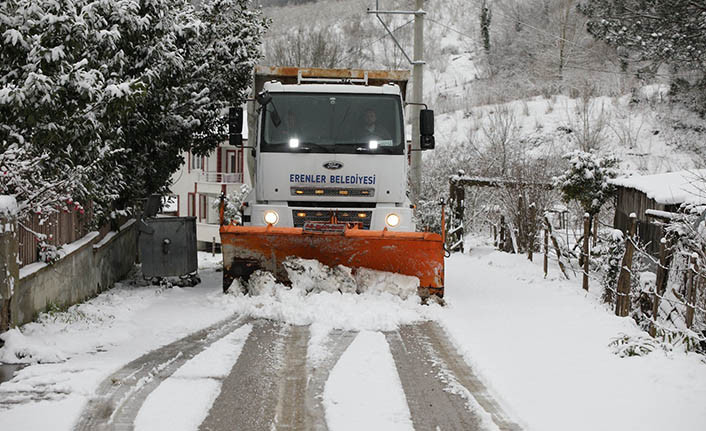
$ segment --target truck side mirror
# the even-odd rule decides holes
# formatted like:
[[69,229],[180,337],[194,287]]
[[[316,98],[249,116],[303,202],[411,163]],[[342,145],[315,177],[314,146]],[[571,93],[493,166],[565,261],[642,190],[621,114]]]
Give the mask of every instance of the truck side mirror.
[[242,132],[243,120],[242,109],[239,107],[229,107],[229,119],[228,123],[229,137],[229,145],[237,147],[242,147]]
[[427,109],[421,109],[420,112],[420,146],[421,150],[430,150],[435,148],[434,129],[434,114],[433,110]]

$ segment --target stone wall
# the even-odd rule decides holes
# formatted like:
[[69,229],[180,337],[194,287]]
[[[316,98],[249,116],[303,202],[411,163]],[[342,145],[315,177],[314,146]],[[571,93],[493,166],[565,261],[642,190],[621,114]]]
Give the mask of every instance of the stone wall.
[[80,240],[65,246],[66,255],[53,264],[34,263],[21,268],[19,275],[20,279],[11,301],[10,310],[10,317],[13,325],[19,325],[32,321],[40,313],[54,306],[62,309],[90,298],[112,287],[115,282],[126,276],[133,267],[136,260],[138,231],[136,223],[130,222],[124,225],[119,232],[111,232],[103,239],[98,239],[98,233],[90,234]]

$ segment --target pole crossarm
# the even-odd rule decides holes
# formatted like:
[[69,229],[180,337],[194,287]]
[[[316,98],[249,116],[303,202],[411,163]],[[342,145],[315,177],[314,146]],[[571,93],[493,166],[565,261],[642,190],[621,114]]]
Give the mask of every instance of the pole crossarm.
[[422,10],[413,11],[397,10],[372,10],[368,8],[366,13],[373,14],[384,14],[407,15],[427,15],[426,11]]

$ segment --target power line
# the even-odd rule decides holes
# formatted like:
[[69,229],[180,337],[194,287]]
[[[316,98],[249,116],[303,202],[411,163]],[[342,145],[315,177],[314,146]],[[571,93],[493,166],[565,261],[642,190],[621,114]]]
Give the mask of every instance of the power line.
[[[340,60],[339,63],[343,63],[351,57],[357,54],[359,49],[363,47],[364,43],[360,43],[354,46],[354,52],[352,52],[347,56]],[[400,29],[406,26],[414,21],[414,19],[412,19],[393,29],[392,32],[395,32]],[[368,45],[372,45],[377,43],[389,35],[386,31],[382,36],[375,40],[369,43]]]

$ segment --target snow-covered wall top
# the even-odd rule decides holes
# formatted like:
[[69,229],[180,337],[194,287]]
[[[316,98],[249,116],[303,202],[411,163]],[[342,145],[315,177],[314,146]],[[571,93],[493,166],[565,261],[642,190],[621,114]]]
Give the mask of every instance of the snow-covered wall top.
[[17,211],[17,204],[16,200],[14,196],[0,195],[0,215],[10,216],[14,216]]
[[661,204],[678,204],[682,203],[701,204],[706,204],[706,169],[699,170],[687,170],[660,174],[640,176],[623,177],[610,180],[611,184],[635,189],[644,193],[650,198]]

